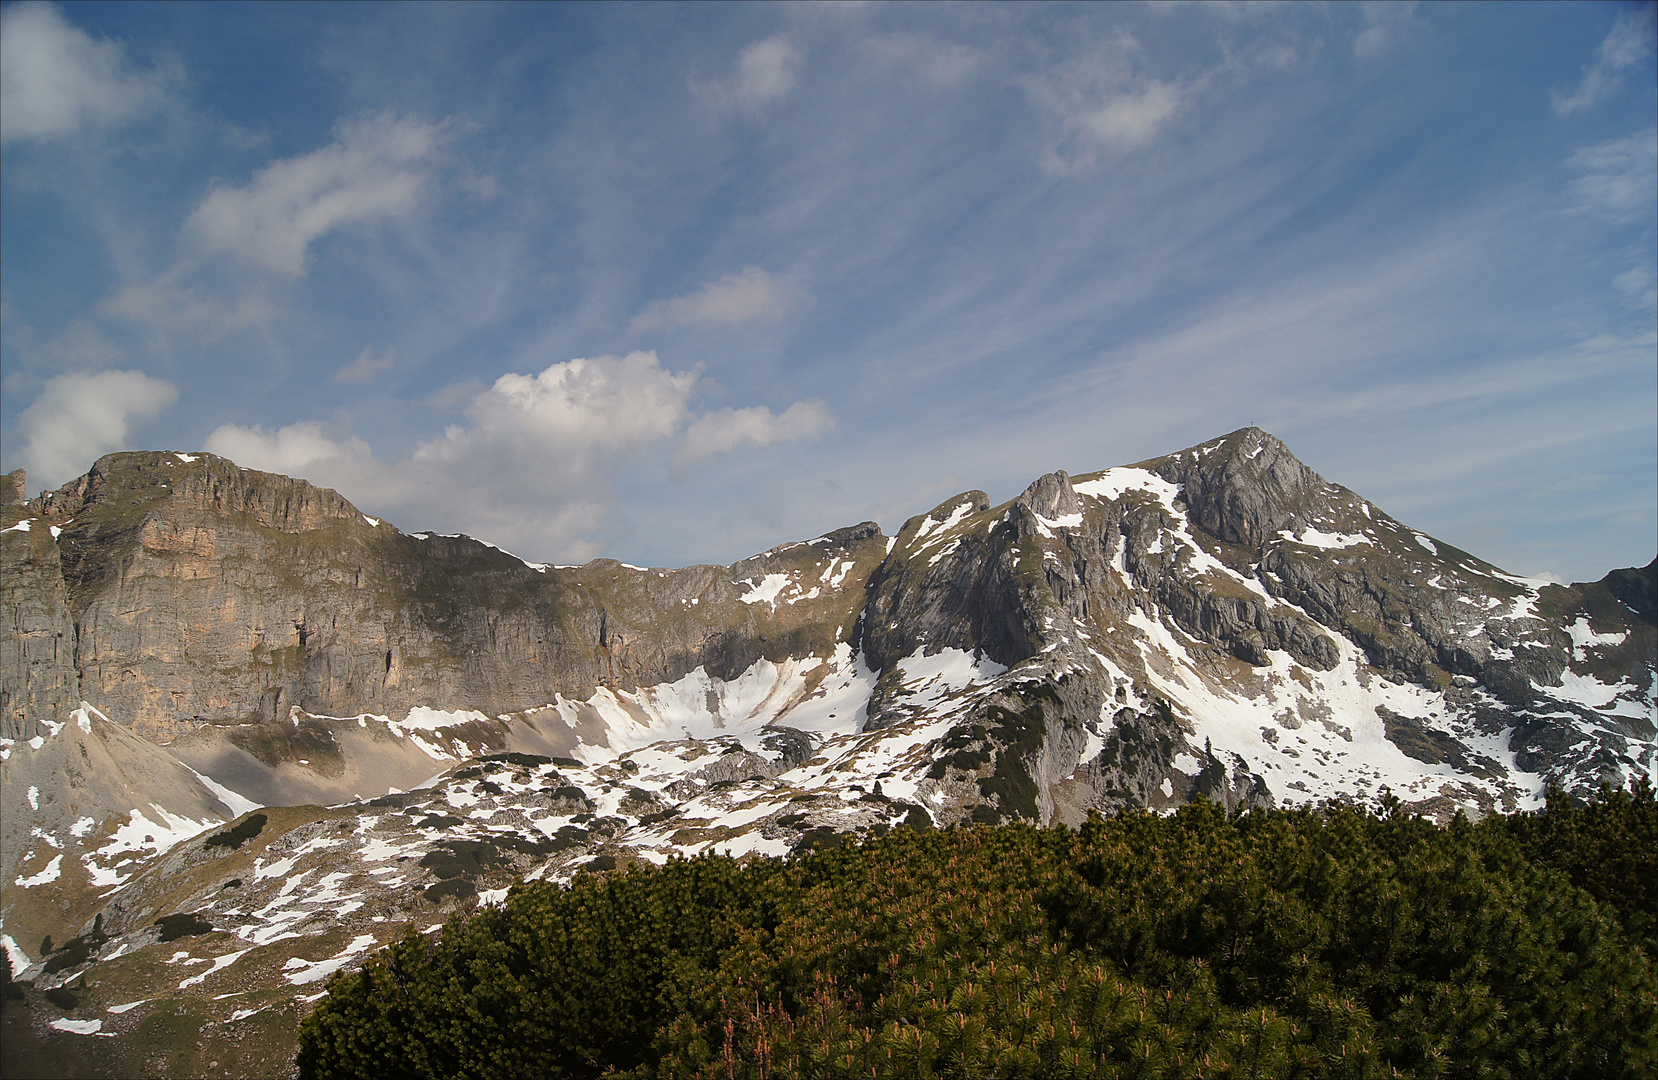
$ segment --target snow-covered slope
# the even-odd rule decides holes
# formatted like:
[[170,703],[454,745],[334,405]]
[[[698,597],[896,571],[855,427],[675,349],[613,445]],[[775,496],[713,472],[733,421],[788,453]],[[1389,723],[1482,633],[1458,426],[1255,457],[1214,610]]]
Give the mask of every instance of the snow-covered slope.
[[[5,848],[0,910],[9,949],[30,980],[34,1037],[109,1041],[94,1055],[119,1075],[126,1041],[192,1075],[265,1069],[326,975],[408,928],[429,929],[456,908],[497,899],[517,876],[557,878],[698,853],[778,855],[860,833],[1017,819],[1076,825],[1093,809],[1177,806],[1201,795],[1233,806],[1395,796],[1431,815],[1537,807],[1550,783],[1580,792],[1657,773],[1654,683],[1658,563],[1573,587],[1520,579],[1412,529],[1306,468],[1268,433],[1249,428],[1168,457],[1075,477],[1053,472],[1003,506],[970,491],[910,520],[890,539],[870,522],[721,568],[535,567],[467,538],[407,537],[334,496],[203,457],[117,455],[55,498],[7,506],[5,552],[15,564],[5,742]],[[199,583],[208,551],[258,553],[258,574]],[[164,1018],[188,1014],[206,1027],[187,1047],[157,1047]],[[50,972],[37,944],[46,932],[86,947]],[[57,1014],[37,994],[61,983],[85,987],[72,1015]],[[66,625],[81,644],[70,669],[45,644]],[[110,685],[127,688],[71,710],[51,702]],[[280,649],[271,644],[278,623],[299,628]],[[222,841],[233,818],[248,838]]]

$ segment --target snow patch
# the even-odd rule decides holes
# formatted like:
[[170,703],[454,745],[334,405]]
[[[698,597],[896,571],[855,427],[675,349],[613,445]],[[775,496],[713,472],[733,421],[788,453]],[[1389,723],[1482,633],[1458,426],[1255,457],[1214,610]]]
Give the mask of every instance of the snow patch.
[[1174,498],[1180,491],[1180,486],[1169,482],[1147,470],[1133,467],[1121,467],[1108,470],[1095,479],[1074,484],[1073,488],[1079,494],[1106,501],[1116,501],[1129,491],[1144,491],[1156,497],[1172,510]]
[[1600,646],[1622,644],[1627,638],[1627,632],[1614,634],[1600,634],[1593,631],[1585,617],[1581,616],[1566,629],[1572,641],[1574,658],[1580,661],[1584,659],[1583,651],[1587,648]]
[[1051,519],[1038,514],[1033,515],[1044,528],[1051,529],[1067,529],[1080,527],[1083,520],[1083,515],[1081,511]]
[[1306,546],[1320,549],[1331,550],[1372,543],[1370,538],[1361,534],[1328,533],[1312,528],[1306,528],[1299,537],[1286,530],[1280,530],[1278,534],[1281,538]]
[[910,544],[917,547],[926,546],[921,542],[930,535],[934,535],[936,539],[941,538],[963,520],[975,511],[971,502],[965,501],[956,506],[947,518],[940,520],[929,516],[922,522]]
[[751,580],[740,581],[735,584],[747,584],[750,590],[738,598],[746,604],[767,603],[775,608],[776,600],[780,592],[791,583],[788,574],[767,574],[757,584]]
[[349,964],[356,956],[366,951],[377,943],[376,937],[371,934],[357,936],[335,956],[319,961],[308,961],[298,957],[290,958],[284,965],[284,976],[291,985],[303,985],[320,981]]
[[113,1037],[115,1032],[102,1032],[102,1020],[73,1020],[61,1018],[52,1022],[49,1026],[53,1029],[83,1035],[96,1035],[104,1037]]
[[58,879],[61,875],[61,865],[63,857],[60,853],[54,856],[46,867],[36,874],[28,877],[18,876],[14,882],[17,886],[27,888],[49,883]]
[[211,967],[198,975],[187,978],[179,983],[178,989],[182,990],[202,982],[211,975],[229,966],[252,949],[245,949],[213,958]]
[[10,961],[14,976],[18,975],[33,963],[27,955],[8,934],[0,934],[0,944]]
[[390,725],[402,731],[432,731],[459,726],[474,722],[488,721],[488,717],[484,713],[474,710],[442,710],[421,706],[414,706],[402,721],[396,722]]
[[189,766],[183,766],[190,772],[231,810],[233,817],[238,817],[253,810],[261,809],[262,804],[249,799],[204,775]]

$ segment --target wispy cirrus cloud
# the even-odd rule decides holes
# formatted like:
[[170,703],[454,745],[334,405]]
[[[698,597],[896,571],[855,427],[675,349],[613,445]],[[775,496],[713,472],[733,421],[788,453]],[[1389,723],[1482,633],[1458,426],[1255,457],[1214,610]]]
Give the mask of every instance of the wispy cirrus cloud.
[[726,408],[699,416],[688,428],[676,455],[676,464],[682,467],[692,462],[747,446],[761,447],[816,438],[834,427],[833,416],[825,403],[813,400],[797,402],[775,416],[766,405],[739,409]]
[[340,125],[335,142],[307,154],[274,162],[259,170],[246,186],[215,185],[184,224],[185,235],[202,253],[228,254],[245,263],[292,279],[302,274],[311,243],[340,227],[406,214],[416,206],[446,133],[445,125],[382,113],[358,117]]
[[371,382],[381,374],[390,370],[396,365],[396,350],[394,346],[377,356],[372,347],[365,347],[355,360],[339,369],[333,377],[334,382],[365,384]]
[[164,97],[166,77],[162,72],[140,70],[131,64],[121,43],[96,39],[67,21],[55,6],[43,2],[8,5],[0,14],[0,143],[58,138],[86,128],[112,127],[136,119],[157,106]]
[[[215,182],[182,224],[183,254],[156,278],[119,287],[99,304],[99,315],[149,328],[182,340],[208,345],[273,320],[282,311],[272,288],[304,276],[312,244],[336,230],[408,214],[420,204],[453,126],[383,112],[360,115],[338,124],[333,142],[307,153],[269,162],[241,187]],[[209,272],[212,259],[224,255],[251,273],[232,275]]]
[[123,287],[105,299],[97,306],[100,316],[141,325],[204,344],[211,344],[272,319],[279,311],[259,285],[238,289],[227,289],[224,283],[191,282],[196,267],[181,263],[148,283]]
[[1363,19],[1362,29],[1355,35],[1353,43],[1354,55],[1361,59],[1378,59],[1405,40],[1419,25],[1415,17],[1418,4],[1413,0],[1365,0],[1361,7]]
[[653,301],[629,322],[629,335],[653,330],[679,327],[702,328],[738,327],[744,325],[774,323],[791,311],[810,302],[810,296],[796,285],[772,276],[763,268],[751,265],[703,286],[693,293]]
[[1135,72],[1132,60],[1140,45],[1124,32],[1085,55],[1065,63],[1052,72],[1024,80],[1025,89],[1033,101],[1058,119],[1061,134],[1045,148],[1040,162],[1045,170],[1057,173],[1077,172],[1097,164],[1102,157],[1127,153],[1147,147],[1181,114],[1191,95],[1191,88],[1179,82],[1149,77]]
[[986,58],[983,52],[970,46],[940,41],[931,35],[900,32],[873,37],[864,41],[862,47],[866,55],[880,64],[910,69],[925,83],[940,88],[953,87],[970,78],[982,65]]
[[1597,48],[1593,61],[1586,67],[1577,88],[1567,95],[1557,90],[1551,95],[1554,112],[1563,117],[1589,109],[1614,94],[1622,84],[1624,73],[1654,53],[1654,40],[1658,33],[1658,11],[1649,3],[1636,9],[1620,12],[1610,32]]
[[1628,223],[1652,216],[1654,209],[1653,191],[1658,189],[1658,128],[1651,128],[1628,136],[1596,142],[1575,150],[1566,160],[1566,167],[1577,175],[1570,184],[1574,211],[1589,214],[1616,223]]
[[805,54],[784,35],[777,35],[749,44],[739,55],[732,71],[728,76],[706,84],[691,83],[692,89],[716,107],[756,112],[786,97],[795,88]]

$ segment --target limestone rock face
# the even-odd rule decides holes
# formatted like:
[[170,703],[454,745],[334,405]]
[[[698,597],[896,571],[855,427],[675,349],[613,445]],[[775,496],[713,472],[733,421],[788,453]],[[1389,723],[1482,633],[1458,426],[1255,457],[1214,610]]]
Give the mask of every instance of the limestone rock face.
[[57,543],[50,524],[26,519],[20,497],[25,479],[21,469],[5,477],[6,502],[0,505],[0,607],[5,620],[0,645],[0,738],[23,741],[41,734],[39,719],[65,715],[79,700],[74,655],[74,629],[68,614],[67,594]]
[[9,657],[0,676],[8,700],[5,724],[21,733],[24,713],[60,711],[85,695],[139,731],[167,739],[204,724],[284,720],[293,705],[321,715],[402,714],[422,704],[499,713],[532,708],[601,684],[634,685],[673,681],[699,666],[732,677],[763,656],[778,659],[832,644],[857,618],[840,594],[743,603],[754,582],[825,560],[874,565],[885,540],[871,523],[838,532],[811,547],[780,549],[733,566],[647,571],[603,559],[579,568],[534,567],[469,537],[408,535],[364,515],[336,493],[302,481],[247,470],[209,454],[126,453],[105,456],[81,479],[20,509],[33,531],[5,534]]
[[[470,537],[404,533],[327,490],[200,453],[106,455],[80,480],[28,502],[21,473],[0,486],[0,933],[41,990],[79,974],[27,951],[45,935],[80,941],[108,994],[107,1030],[136,1034],[172,1015],[210,1016],[215,1059],[254,1068],[240,1047],[290,1045],[311,975],[505,890],[515,875],[558,878],[695,852],[783,855],[854,833],[1005,820],[1077,825],[1093,810],[1172,808],[1201,797],[1232,807],[1392,796],[1429,816],[1536,807],[1550,783],[1580,794],[1658,774],[1658,562],[1569,586],[1522,579],[1412,529],[1306,467],[1270,434],[1250,427],[1176,454],[1094,473],[1051,472],[1003,504],[969,490],[908,521],[890,538],[869,521],[722,566],[641,568],[602,558],[574,568],[531,565]],[[154,920],[173,914],[211,924],[187,977]],[[155,1072],[148,1057],[111,1073]]]
[[1282,442],[1258,428],[1249,427],[1209,444],[1155,461],[1154,471],[1164,479],[1181,487],[1194,525],[1222,541],[1258,548],[1284,530],[1298,531],[1328,507],[1331,486],[1292,455]]

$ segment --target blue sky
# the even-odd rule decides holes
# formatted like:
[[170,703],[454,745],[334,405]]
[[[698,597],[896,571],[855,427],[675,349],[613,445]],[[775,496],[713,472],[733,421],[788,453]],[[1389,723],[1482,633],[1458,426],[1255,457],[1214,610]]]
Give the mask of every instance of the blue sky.
[[1002,500],[1052,468],[1082,472],[1159,455],[1251,423],[1280,435],[1305,462],[1411,524],[1518,572],[1583,581],[1658,551],[1658,375],[1654,7],[1622,4],[1217,4],[341,5],[22,3],[4,6],[0,31],[0,454],[37,489],[64,483],[112,449],[205,449],[328,485],[407,530],[466,531],[536,561],[615,557],[652,566],[725,561],[871,517],[888,527],[975,486]]

